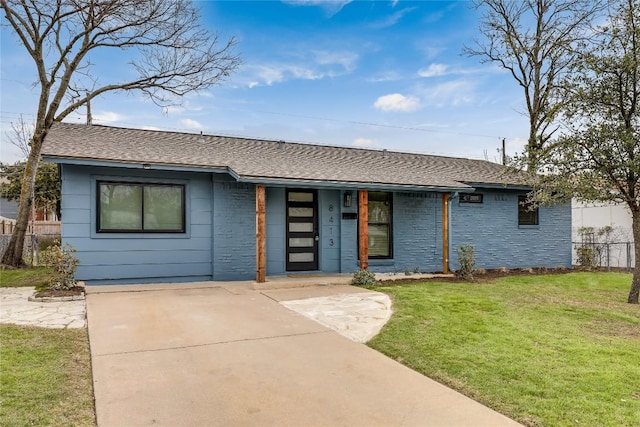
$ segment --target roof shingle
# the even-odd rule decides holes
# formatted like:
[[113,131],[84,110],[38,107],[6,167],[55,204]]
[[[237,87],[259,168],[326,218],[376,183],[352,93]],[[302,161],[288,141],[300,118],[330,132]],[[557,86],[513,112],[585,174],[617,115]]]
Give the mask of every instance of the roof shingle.
[[366,183],[413,187],[465,188],[470,184],[518,185],[517,178],[502,165],[480,160],[364,149],[283,142],[255,139],[112,127],[96,125],[80,125],[56,122],[46,137],[41,156],[59,159],[90,160],[210,168],[229,168],[244,181],[255,179],[271,179],[338,182],[353,184]]

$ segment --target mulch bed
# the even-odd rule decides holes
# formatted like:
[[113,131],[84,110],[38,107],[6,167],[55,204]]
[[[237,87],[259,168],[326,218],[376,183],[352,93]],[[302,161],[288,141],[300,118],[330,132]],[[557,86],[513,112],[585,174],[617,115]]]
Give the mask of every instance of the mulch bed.
[[84,286],[75,286],[67,290],[58,290],[48,289],[38,292],[34,296],[37,298],[51,297],[55,298],[56,297],[66,297],[79,296],[84,294]]
[[590,269],[579,267],[567,268],[563,267],[553,268],[546,268],[542,268],[502,269],[480,269],[475,272],[472,280],[468,280],[456,275],[449,277],[417,278],[412,278],[410,274],[404,279],[393,281],[380,281],[375,284],[378,286],[392,286],[397,284],[413,282],[431,282],[464,283],[492,283],[496,279],[509,276],[525,276],[551,274],[563,274],[588,271],[593,272],[598,272],[611,271],[628,273],[628,269],[616,269],[612,268],[608,270],[606,268]]

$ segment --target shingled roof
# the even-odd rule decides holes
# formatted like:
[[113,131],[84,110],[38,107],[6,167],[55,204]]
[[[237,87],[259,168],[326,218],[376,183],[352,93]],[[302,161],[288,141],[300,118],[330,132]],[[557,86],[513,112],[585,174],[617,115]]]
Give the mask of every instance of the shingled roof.
[[226,169],[240,181],[257,182],[264,180],[304,181],[351,184],[374,184],[394,186],[452,189],[464,189],[474,185],[518,185],[516,178],[506,173],[507,169],[503,166],[486,161],[398,152],[295,143],[256,139],[124,128],[95,125],[80,125],[56,122],[46,137],[42,151],[43,157],[62,162],[66,159],[72,159],[77,162],[92,161],[143,164],[171,167],[193,167],[207,169]]

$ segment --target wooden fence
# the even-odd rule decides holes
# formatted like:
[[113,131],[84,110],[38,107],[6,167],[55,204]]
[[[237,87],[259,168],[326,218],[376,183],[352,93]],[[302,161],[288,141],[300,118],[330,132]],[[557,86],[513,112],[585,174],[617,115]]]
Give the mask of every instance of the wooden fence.
[[[29,221],[27,229],[27,234],[61,235],[61,221]],[[4,218],[0,220],[0,234],[9,234],[13,233],[16,221],[14,220]]]

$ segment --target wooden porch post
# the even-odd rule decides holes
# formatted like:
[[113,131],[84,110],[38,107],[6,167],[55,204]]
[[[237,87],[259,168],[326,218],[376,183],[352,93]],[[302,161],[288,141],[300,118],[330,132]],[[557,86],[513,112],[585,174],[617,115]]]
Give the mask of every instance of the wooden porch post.
[[359,212],[358,219],[358,231],[359,255],[360,269],[364,270],[368,269],[368,190],[359,190],[358,193]]
[[266,204],[265,187],[260,185],[256,185],[256,265],[256,282],[263,284],[266,280]]
[[450,194],[443,194],[442,201],[442,265],[443,273],[447,274],[450,272],[449,267],[449,204]]

